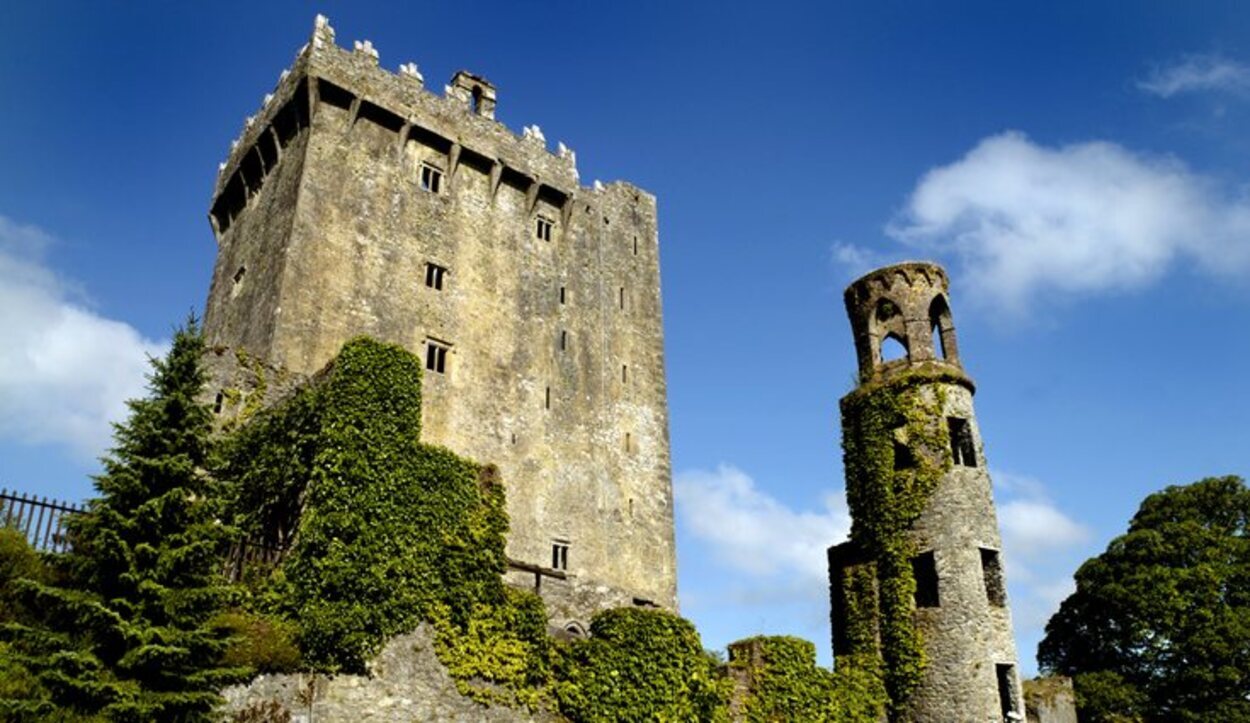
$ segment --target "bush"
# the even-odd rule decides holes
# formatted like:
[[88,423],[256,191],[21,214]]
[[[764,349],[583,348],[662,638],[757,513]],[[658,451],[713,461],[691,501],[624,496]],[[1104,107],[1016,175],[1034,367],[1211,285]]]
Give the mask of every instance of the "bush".
[[218,615],[211,621],[214,626],[229,632],[230,641],[223,655],[223,664],[233,667],[245,667],[256,673],[281,673],[298,671],[302,666],[302,660],[296,640],[297,627],[289,621],[274,617],[241,610],[232,610]]

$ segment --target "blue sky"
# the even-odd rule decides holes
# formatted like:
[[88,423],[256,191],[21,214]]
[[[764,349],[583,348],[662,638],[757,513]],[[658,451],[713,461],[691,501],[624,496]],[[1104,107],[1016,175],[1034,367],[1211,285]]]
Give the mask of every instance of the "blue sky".
[[842,3],[414,3],[82,4],[41,2],[5,5],[0,21],[0,360],[0,485],[73,499],[83,497],[121,400],[141,391],[144,353],[160,350],[173,325],[204,302],[215,251],[205,214],[218,161],[309,34],[317,11],[329,15],[342,44],[370,38],[388,69],[414,60],[433,88],[461,67],[483,74],[500,87],[499,118],[515,130],[531,123],[576,150],[583,181],[629,179],[659,196],[664,300],[683,610],[713,648],[757,632],[802,634],[830,658],[822,550],[846,533],[836,400],[850,388],[855,358],[840,295],[846,283],[873,264],[929,257],[949,265],[962,358],[979,385],[977,412],[996,486],[1022,660],[1031,662],[1044,620],[1068,590],[1074,569],[1120,532],[1144,495],[1170,484],[1247,470],[1250,283],[1250,137],[1250,14],[1235,3]]

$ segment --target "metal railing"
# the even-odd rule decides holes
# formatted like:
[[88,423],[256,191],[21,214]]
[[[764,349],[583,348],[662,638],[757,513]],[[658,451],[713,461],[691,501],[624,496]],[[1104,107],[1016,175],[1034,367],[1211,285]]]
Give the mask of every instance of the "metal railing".
[[63,502],[42,497],[0,489],[0,516],[3,520],[3,525],[21,532],[35,549],[48,552],[63,552],[70,546],[64,525],[67,516],[81,512],[85,509],[84,505]]

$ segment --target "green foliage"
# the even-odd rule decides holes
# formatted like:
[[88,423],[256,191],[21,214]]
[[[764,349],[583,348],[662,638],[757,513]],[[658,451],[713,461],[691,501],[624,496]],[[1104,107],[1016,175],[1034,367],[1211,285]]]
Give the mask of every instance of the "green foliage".
[[1149,702],[1141,691],[1125,681],[1123,677],[1112,671],[1097,671],[1089,673],[1078,674],[1073,680],[1074,688],[1077,698],[1077,704],[1082,720],[1091,723],[1137,723],[1142,720],[1140,713],[1148,710]]
[[1046,670],[1073,676],[1083,712],[1094,720],[1111,720],[1111,712],[1140,716],[1143,721],[1250,721],[1250,579],[1250,541],[1246,538],[1250,515],[1250,492],[1239,477],[1207,478],[1187,486],[1172,486],[1145,499],[1125,534],[1112,541],[1104,553],[1086,562],[1076,573],[1077,588],[1050,621],[1039,651],[1039,661]]
[[0,527],[0,624],[26,618],[27,614],[17,590],[17,582],[25,578],[39,582],[47,582],[51,574],[38,552],[31,547],[25,534],[13,527]]
[[745,671],[751,682],[751,692],[742,708],[745,719],[752,723],[773,723],[799,720],[814,723],[875,723],[885,700],[879,677],[842,662],[837,673],[817,666],[815,645],[805,640],[786,636],[761,636],[738,643],[754,647],[759,653],[759,660],[735,660],[730,666]]
[[547,614],[541,598],[530,592],[504,588],[505,600],[497,605],[477,604],[464,627],[454,624],[444,608],[435,612],[436,653],[456,682],[460,692],[483,702],[519,703],[534,708],[547,701],[547,686],[551,683],[555,648],[547,630]]
[[199,362],[204,348],[194,318],[176,336],[167,357],[153,360],[149,397],[129,402],[130,419],[115,428],[115,447],[104,461],[105,472],[95,479],[99,496],[91,501],[86,512],[66,521],[74,547],[56,560],[58,571],[53,583],[27,577],[14,584],[24,603],[37,619],[8,623],[3,630],[10,663],[22,666],[39,685],[35,694],[0,702],[7,716],[17,719],[54,711],[57,718],[99,714],[110,720],[208,720],[222,686],[235,681],[241,671],[218,664],[227,637],[208,622],[224,601],[227,591],[219,569],[229,530],[219,523],[219,494],[205,471],[211,415],[196,399],[205,379]]
[[[279,407],[256,415],[227,441],[219,470],[232,484],[237,523],[250,534],[278,545],[294,540],[289,557],[262,584],[253,586],[246,604],[265,616],[236,620],[230,627],[248,632],[253,620],[281,616],[295,624],[305,665],[325,671],[359,671],[389,638],[425,622],[433,625],[436,652],[463,694],[485,703],[556,709],[575,721],[638,720],[726,720],[729,683],[718,660],[704,652],[692,624],[667,612],[629,608],[601,612],[591,623],[592,638],[557,645],[547,633],[547,614],[539,596],[506,587],[501,580],[507,524],[502,487],[495,471],[419,442],[421,364],[403,348],[361,338],[349,342],[326,372]],[[776,707],[797,696],[832,721],[874,721],[882,699],[879,665],[847,665],[836,674],[816,669],[813,658],[796,689],[780,686]],[[268,635],[255,635],[229,660],[260,668],[257,650],[269,646]]]
[[718,672],[716,662],[703,653],[698,634],[691,623],[673,614],[658,610],[620,608],[599,612],[591,622],[591,638],[573,642],[559,659],[556,692],[561,712],[576,721],[712,721],[727,720],[726,704],[730,683]]
[[222,656],[223,663],[233,667],[245,668],[256,673],[277,673],[292,672],[302,669],[302,660],[296,640],[298,630],[294,624],[281,618],[237,609],[220,613],[212,619],[212,624],[228,632],[230,641]]
[[443,449],[419,442],[421,404],[420,363],[403,348],[361,338],[348,342],[325,374],[281,407],[262,414],[238,432],[226,451],[222,475],[236,482],[241,527],[258,534],[295,526],[294,546],[284,565],[285,611],[299,624],[301,648],[308,663],[322,670],[359,672],[387,639],[439,614],[451,625],[466,630],[475,610],[503,604],[504,545],[507,521],[496,473]]
[[[850,538],[876,562],[879,635],[886,687],[892,713],[902,712],[921,678],[925,662],[920,634],[914,623],[915,582],[910,561],[916,553],[906,533],[922,512],[937,485],[951,465],[948,433],[943,422],[943,388],[934,382],[957,381],[928,371],[917,371],[864,385],[843,400],[843,456],[847,479],[848,504],[854,521]],[[895,441],[904,442],[911,451],[912,466],[895,470]],[[866,629],[852,632],[852,639],[864,647],[855,652],[868,654],[876,636]],[[859,580],[858,593],[868,589]]]

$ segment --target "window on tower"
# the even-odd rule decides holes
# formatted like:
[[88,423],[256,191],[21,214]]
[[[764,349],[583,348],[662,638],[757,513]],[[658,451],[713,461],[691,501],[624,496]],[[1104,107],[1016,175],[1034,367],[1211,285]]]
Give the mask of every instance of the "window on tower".
[[422,163],[420,167],[420,189],[436,194],[440,193],[443,174],[441,170],[429,164]]
[[444,267],[431,263],[426,263],[425,285],[436,290],[442,290],[445,276],[448,270]]
[[918,555],[911,560],[913,575],[916,583],[915,604],[917,608],[935,608],[940,606],[938,580],[938,576],[934,551],[928,551]]
[[980,554],[985,587],[989,604],[996,607],[1004,607],[1006,603],[1006,595],[1000,553],[996,550],[985,548],[980,548]]
[[558,570],[568,570],[568,562],[569,542],[566,540],[554,540],[552,546],[552,568]]
[[539,215],[536,219],[536,237],[541,240],[550,241],[552,237],[553,223],[551,220]]
[[441,374],[446,373],[447,354],[449,350],[449,346],[431,339],[427,339],[426,344],[426,369]]
[[977,467],[977,460],[975,446],[972,436],[971,427],[967,419],[952,417],[947,417],[953,464],[968,467]]

